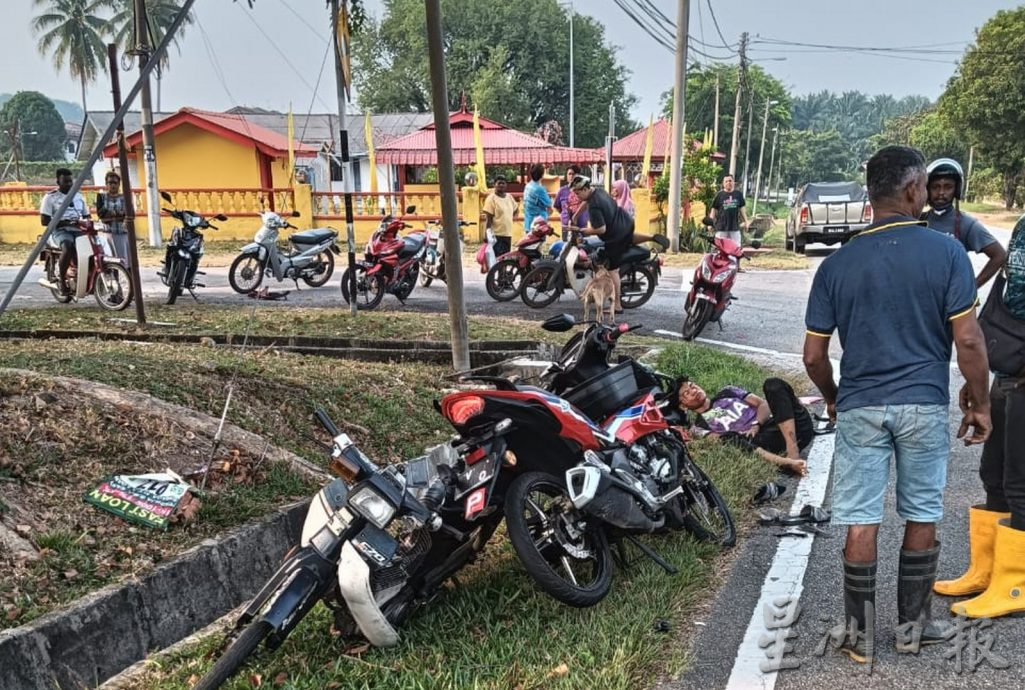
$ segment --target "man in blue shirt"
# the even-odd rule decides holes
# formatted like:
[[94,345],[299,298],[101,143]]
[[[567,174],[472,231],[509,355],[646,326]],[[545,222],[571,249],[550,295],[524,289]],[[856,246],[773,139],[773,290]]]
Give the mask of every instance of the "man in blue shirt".
[[[867,163],[867,187],[877,221],[824,261],[815,276],[808,301],[804,353],[805,369],[826,400],[830,416],[837,419],[832,506],[832,523],[848,526],[844,557],[846,617],[858,630],[841,647],[851,658],[863,663],[871,658],[875,598],[876,546],[891,458],[895,456],[897,512],[906,522],[899,563],[898,622],[916,625],[922,645],[940,643],[951,630],[950,623],[931,620],[931,596],[938,566],[939,546],[935,539],[935,523],[941,518],[950,442],[948,431],[949,367],[953,341],[957,343],[958,365],[969,386],[962,402],[961,437],[974,428],[966,443],[983,443],[990,432],[987,356],[983,337],[975,316],[977,297],[971,264],[960,245],[920,225],[917,219],[926,201],[926,169],[919,151],[894,145],[879,150]],[[843,349],[839,390],[834,383],[828,344],[835,329]]]
[[531,181],[525,186],[523,194],[524,231],[529,233],[535,216],[543,216],[546,220],[553,202],[549,194],[540,181],[544,174],[544,164],[537,163],[531,166],[530,173]]

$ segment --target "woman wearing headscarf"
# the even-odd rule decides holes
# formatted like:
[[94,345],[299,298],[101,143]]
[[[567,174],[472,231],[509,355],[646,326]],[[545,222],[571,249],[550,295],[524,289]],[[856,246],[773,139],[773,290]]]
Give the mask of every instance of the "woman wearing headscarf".
[[625,180],[615,180],[612,185],[612,196],[618,207],[624,210],[631,218],[635,218],[635,206],[631,197],[629,185]]

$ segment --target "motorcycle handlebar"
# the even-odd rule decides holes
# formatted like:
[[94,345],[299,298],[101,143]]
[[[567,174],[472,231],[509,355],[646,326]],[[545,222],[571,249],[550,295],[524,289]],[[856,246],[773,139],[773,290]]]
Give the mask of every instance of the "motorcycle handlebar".
[[339,430],[327,414],[322,408],[317,408],[314,413],[318,421],[333,438],[339,435]]

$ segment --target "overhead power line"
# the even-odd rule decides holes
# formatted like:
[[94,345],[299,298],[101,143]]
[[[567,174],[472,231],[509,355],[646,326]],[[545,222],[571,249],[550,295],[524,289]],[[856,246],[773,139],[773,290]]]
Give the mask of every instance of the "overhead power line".
[[711,0],[706,0],[710,14],[717,33],[722,43],[722,47],[729,49],[731,49],[730,45],[727,41],[722,32],[718,23],[712,4]]
[[[649,0],[613,0],[627,16],[650,37],[671,53],[675,53],[675,40],[676,24],[668,19],[657,7],[651,4]],[[702,41],[688,34],[688,50],[706,59],[714,61],[726,61],[735,56],[736,52],[726,55],[715,55],[698,48],[697,45],[709,46],[706,42]],[[718,46],[710,46],[714,48],[723,49]]]

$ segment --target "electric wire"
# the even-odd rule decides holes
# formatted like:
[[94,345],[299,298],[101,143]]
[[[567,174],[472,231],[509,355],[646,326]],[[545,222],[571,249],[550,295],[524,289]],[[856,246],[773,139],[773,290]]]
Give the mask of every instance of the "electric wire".
[[706,0],[708,8],[710,14],[717,33],[722,42],[722,46],[728,49],[732,49],[730,45],[727,41],[722,32],[716,17],[711,0]]

